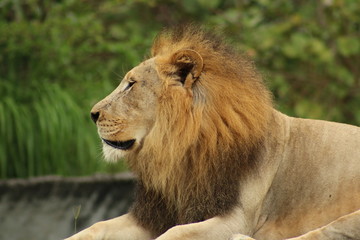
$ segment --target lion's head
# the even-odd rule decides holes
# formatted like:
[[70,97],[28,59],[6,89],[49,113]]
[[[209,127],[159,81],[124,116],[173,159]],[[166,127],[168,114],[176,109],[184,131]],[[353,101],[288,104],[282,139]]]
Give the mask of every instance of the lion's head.
[[131,152],[135,152],[141,149],[145,138],[153,127],[156,120],[156,111],[158,104],[158,100],[161,95],[162,84],[158,75],[154,59],[153,58],[144,62],[127,73],[119,86],[108,96],[93,107],[92,112],[92,118],[97,123],[99,135],[103,141],[104,154],[106,159],[111,160],[116,160],[126,155]]
[[96,123],[102,140],[105,157],[113,160],[124,156],[128,161],[131,169],[137,173],[144,183],[162,191],[167,191],[178,197],[177,192],[184,188],[191,188],[190,179],[197,183],[208,181],[208,174],[219,174],[229,168],[234,168],[234,157],[243,159],[238,160],[246,170],[248,154],[260,143],[265,131],[270,110],[272,106],[270,94],[264,86],[252,63],[214,36],[196,28],[189,27],[170,31],[165,31],[158,36],[153,44],[151,57],[128,72],[117,88],[111,94],[94,106],[92,116]]

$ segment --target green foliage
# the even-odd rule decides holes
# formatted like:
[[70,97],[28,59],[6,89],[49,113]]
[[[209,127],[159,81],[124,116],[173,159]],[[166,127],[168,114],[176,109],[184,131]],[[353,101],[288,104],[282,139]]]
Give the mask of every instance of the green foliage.
[[[27,176],[31,176],[40,175],[48,173],[60,173],[79,174],[80,169],[78,165],[82,165],[84,173],[89,172],[93,164],[97,165],[95,161],[87,163],[86,160],[92,155],[96,155],[96,149],[91,149],[87,150],[87,146],[95,144],[96,135],[91,133],[89,125],[78,126],[77,123],[84,122],[79,106],[75,104],[71,97],[56,84],[49,84],[45,87],[31,87],[32,95],[26,95],[31,92],[21,92],[16,88],[9,84],[1,84],[2,89],[11,94],[1,99],[0,106],[1,112],[1,138],[6,142],[0,146],[2,155],[0,164],[2,177]],[[70,162],[74,159],[78,159],[79,161]],[[16,99],[10,96],[15,96],[18,95]]]
[[46,174],[79,175],[91,174],[98,171],[114,172],[124,169],[123,165],[107,166],[101,161],[100,145],[95,126],[90,123],[89,114],[92,105],[109,93],[118,83],[124,73],[142,60],[148,54],[154,36],[162,27],[187,22],[197,22],[211,30],[216,29],[224,33],[226,39],[238,49],[253,58],[273,93],[278,108],[291,115],[332,120],[360,125],[360,3],[352,0],[289,1],[251,0],[114,0],[104,1],[88,0],[84,1],[66,0],[33,0],[23,1],[5,0],[0,3],[0,178],[33,176]]
[[254,59],[264,75],[275,96],[276,103],[280,109],[291,115],[312,118],[318,118],[360,125],[360,70],[360,4],[355,1],[347,0],[326,0],[314,2],[308,1],[242,1],[232,8],[224,10],[214,18],[210,15],[209,19],[216,19],[215,24],[228,34],[239,47]]

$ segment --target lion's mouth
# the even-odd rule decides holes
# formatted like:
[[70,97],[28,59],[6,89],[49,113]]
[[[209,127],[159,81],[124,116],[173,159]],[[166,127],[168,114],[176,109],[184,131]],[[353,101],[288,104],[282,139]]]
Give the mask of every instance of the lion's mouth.
[[122,150],[129,150],[134,144],[136,140],[134,139],[126,141],[112,141],[104,139],[102,139],[106,144],[114,148]]

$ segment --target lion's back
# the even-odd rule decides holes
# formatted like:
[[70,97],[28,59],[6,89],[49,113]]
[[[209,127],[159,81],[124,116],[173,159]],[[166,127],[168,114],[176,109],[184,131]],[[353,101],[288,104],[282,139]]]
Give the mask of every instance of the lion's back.
[[327,121],[295,118],[284,116],[285,120],[284,133],[281,137],[285,143],[282,155],[277,157],[282,158],[281,164],[273,183],[273,203],[269,205],[273,212],[273,216],[276,221],[276,225],[280,232],[287,236],[298,235],[327,224],[341,216],[348,214],[360,208],[360,128],[355,126]]

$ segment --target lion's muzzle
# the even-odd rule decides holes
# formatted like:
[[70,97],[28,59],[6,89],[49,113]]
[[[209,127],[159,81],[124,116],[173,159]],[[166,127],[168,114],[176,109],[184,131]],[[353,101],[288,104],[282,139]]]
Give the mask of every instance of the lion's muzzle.
[[117,149],[124,150],[129,150],[134,144],[136,140],[134,139],[133,139],[126,141],[113,141],[107,140],[102,138],[103,142],[110,146]]

